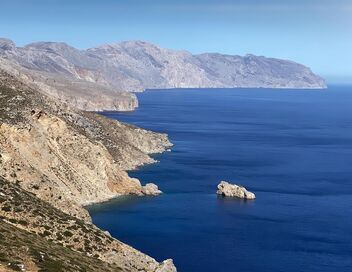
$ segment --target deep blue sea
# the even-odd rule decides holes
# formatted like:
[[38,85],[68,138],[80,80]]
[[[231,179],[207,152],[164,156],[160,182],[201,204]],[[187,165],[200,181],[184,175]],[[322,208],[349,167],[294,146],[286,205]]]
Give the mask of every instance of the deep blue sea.
[[[160,163],[144,167],[137,171],[130,172],[131,176],[139,178],[142,183],[153,182],[158,184],[164,194],[158,197],[126,197],[89,208],[94,223],[108,231],[115,237],[160,260],[172,257],[180,272],[234,271],[247,272],[352,271],[352,87],[331,86],[326,90],[219,89],[155,90],[137,94],[141,105],[137,111],[126,113],[103,113],[107,116],[131,123],[151,130],[168,133],[171,140],[175,145],[171,151],[156,156]],[[216,185],[222,180],[244,185],[256,194],[257,200],[245,201],[216,197]]]

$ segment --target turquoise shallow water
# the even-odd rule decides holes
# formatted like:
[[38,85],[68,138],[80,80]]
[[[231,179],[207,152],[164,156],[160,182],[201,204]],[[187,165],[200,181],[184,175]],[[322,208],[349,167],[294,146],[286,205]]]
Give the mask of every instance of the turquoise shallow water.
[[[327,90],[215,89],[195,90],[167,90],[149,91],[139,94],[140,107],[136,112],[124,113],[107,112],[103,115],[157,131],[168,133],[174,145],[172,151],[155,156],[161,162],[129,173],[143,182],[156,182],[165,193],[159,197],[125,197],[103,204],[89,207],[94,223],[110,232],[114,236],[160,260],[172,257],[180,271],[293,271],[352,271],[352,106],[352,88],[332,86]],[[215,195],[216,187],[220,180],[227,180],[244,185],[258,196],[256,200],[247,202],[234,199],[219,198]]]

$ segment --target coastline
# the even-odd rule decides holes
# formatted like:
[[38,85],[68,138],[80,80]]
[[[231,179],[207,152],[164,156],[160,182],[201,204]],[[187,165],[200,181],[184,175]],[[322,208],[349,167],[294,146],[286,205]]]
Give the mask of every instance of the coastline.
[[[135,91],[131,93],[140,93],[148,91],[155,91],[176,90],[184,91],[191,90],[200,90],[198,91],[207,90],[215,90],[219,89],[228,90],[262,90],[276,90],[278,91],[283,90],[287,91],[288,90],[319,90],[325,90],[329,88],[329,87],[330,86],[326,85],[323,87],[308,87],[310,86],[302,87],[293,87],[289,86],[287,87],[283,86],[275,87],[269,87],[271,86],[265,87],[258,86],[250,87],[246,86],[240,87],[186,87],[188,88],[180,87],[176,87],[154,88],[148,88],[142,91]],[[132,112],[139,108],[137,106],[137,108],[130,111],[121,111],[124,112]]]
[[[7,198],[6,208],[0,210],[0,218],[7,224],[13,223],[16,227],[43,237],[61,245],[63,249],[69,247],[75,251],[79,251],[91,258],[112,264],[118,263],[129,271],[141,270],[153,272],[158,271],[177,271],[170,259],[161,263],[114,238],[107,237],[103,231],[93,225],[89,214],[84,205],[106,201],[118,196],[131,194],[142,195],[143,188],[137,179],[129,177],[126,171],[142,165],[157,162],[149,155],[162,152],[170,148],[171,144],[166,134],[153,132],[90,112],[78,110],[27,85],[16,77],[0,70],[0,176],[4,178],[3,182],[8,188],[9,192],[28,198],[29,208],[17,211],[16,199],[4,191],[0,196]],[[51,218],[47,221],[37,219],[44,217]],[[68,227],[76,231],[66,232]],[[96,235],[102,238],[96,240]],[[48,214],[48,207],[52,212]],[[51,214],[57,215],[54,219]]]
[[[94,201],[92,201],[82,204],[82,207],[86,209],[89,213],[89,207],[96,205],[97,205],[110,202],[121,197],[129,196],[142,197],[151,197],[148,195],[133,194],[126,193],[128,194],[124,194],[120,193],[110,197],[108,197],[105,199],[98,200]],[[155,159],[151,156],[161,154],[168,152],[171,152],[171,149],[173,145],[171,142],[171,146],[167,147],[163,147],[166,149],[164,151],[153,153],[148,154],[150,155],[153,160],[152,162],[140,164],[141,165],[136,166],[132,169],[130,169],[126,171],[129,177],[129,172],[132,171],[139,171],[143,167],[159,163],[161,161]],[[143,184],[140,185],[144,186]],[[156,185],[158,185],[157,182]],[[135,179],[137,178],[132,178]],[[158,196],[153,196],[156,197]]]

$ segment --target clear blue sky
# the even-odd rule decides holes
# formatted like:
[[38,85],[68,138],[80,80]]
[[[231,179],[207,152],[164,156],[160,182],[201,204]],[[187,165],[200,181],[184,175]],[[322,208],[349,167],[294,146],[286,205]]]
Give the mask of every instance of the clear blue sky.
[[194,53],[207,52],[217,52],[243,55],[248,53],[295,60],[311,67],[314,72],[326,77],[331,81],[352,79],[352,0],[182,0],[33,0],[0,0],[0,36],[10,38],[20,45],[35,41],[63,41],[79,48],[86,48],[105,43],[134,39],[149,41],[165,47],[188,50]]

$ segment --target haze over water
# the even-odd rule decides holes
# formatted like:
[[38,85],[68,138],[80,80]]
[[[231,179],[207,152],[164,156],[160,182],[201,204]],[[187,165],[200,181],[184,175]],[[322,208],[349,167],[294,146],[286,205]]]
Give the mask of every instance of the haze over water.
[[[138,94],[140,108],[132,113],[103,113],[107,116],[135,124],[144,128],[167,133],[174,144],[172,151],[156,156],[160,163],[144,167],[138,171],[129,172],[131,176],[139,178],[143,183],[156,182],[165,193],[158,197],[126,197],[89,208],[94,223],[108,231],[115,237],[158,259],[173,258],[179,271],[239,271],[244,272],[283,271],[287,272],[308,271],[352,271],[352,169],[352,88],[332,86],[327,90],[283,90],[243,89],[167,90],[149,91]],[[244,185],[258,197],[255,201],[222,198],[215,195],[217,184],[222,180]]]

